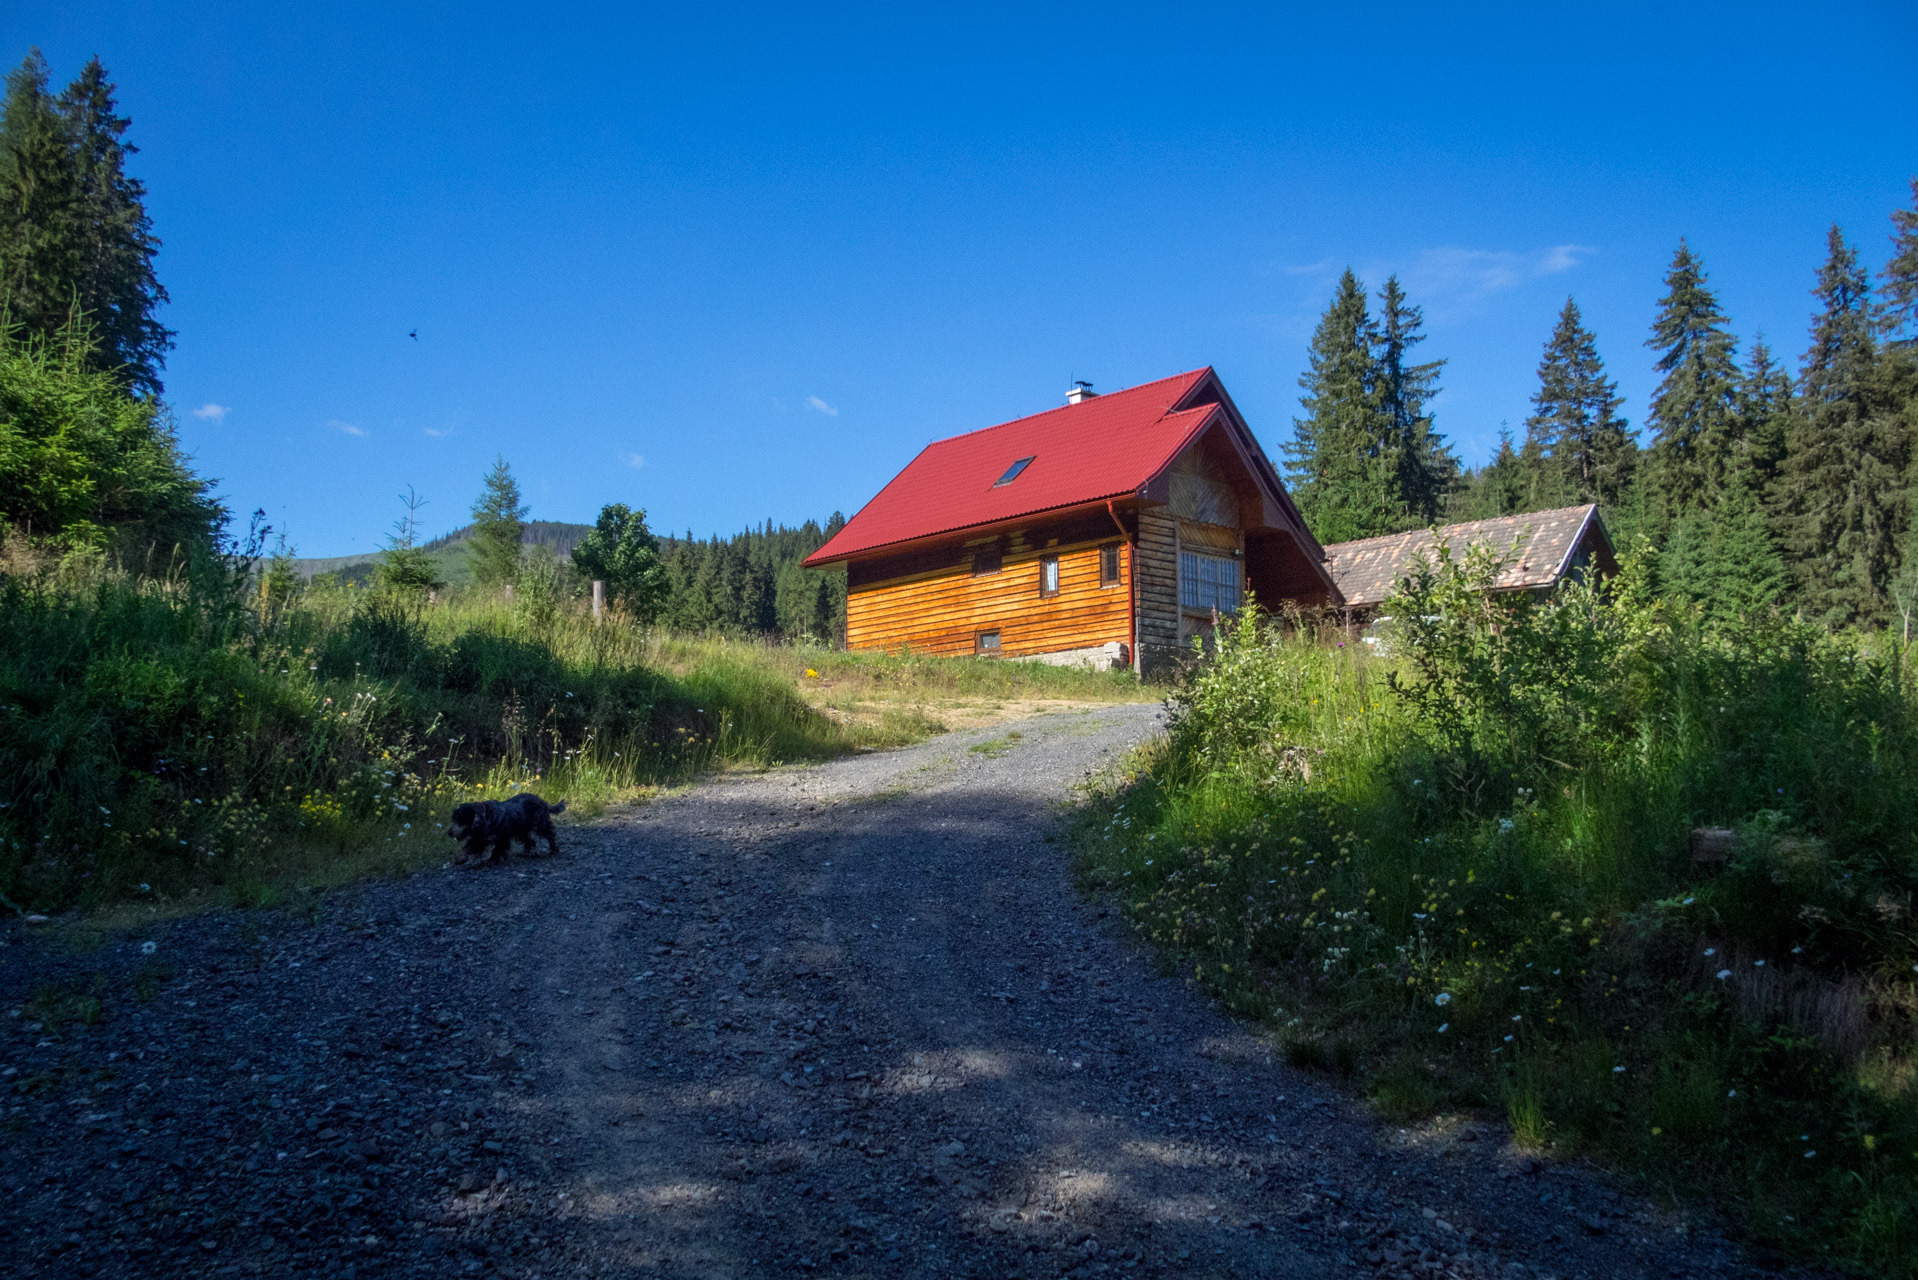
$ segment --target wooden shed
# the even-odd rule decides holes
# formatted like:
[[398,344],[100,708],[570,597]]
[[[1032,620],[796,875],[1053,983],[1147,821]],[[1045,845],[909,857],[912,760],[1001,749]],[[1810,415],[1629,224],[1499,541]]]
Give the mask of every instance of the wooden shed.
[[1346,607],[1361,615],[1374,611],[1389,598],[1420,556],[1431,558],[1438,544],[1443,543],[1460,559],[1473,546],[1484,546],[1504,559],[1492,590],[1549,591],[1570,575],[1586,569],[1608,577],[1619,570],[1613,546],[1595,504],[1491,518],[1330,545],[1324,548],[1328,568],[1338,585]]
[[1079,383],[1062,407],[933,443],[918,455],[806,563],[814,568],[844,565],[848,589],[846,642],[849,648],[1030,657],[1150,673],[1178,660],[1216,615],[1237,611],[1249,589],[1267,606],[1286,599],[1316,606],[1343,602],[1320,548],[1213,369],[1206,368],[1101,396]]

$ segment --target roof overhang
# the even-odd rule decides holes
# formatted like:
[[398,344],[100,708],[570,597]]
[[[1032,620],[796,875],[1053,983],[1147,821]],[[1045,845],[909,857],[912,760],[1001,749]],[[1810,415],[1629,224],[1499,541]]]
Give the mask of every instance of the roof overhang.
[[1103,511],[1116,501],[1133,499],[1139,495],[1129,490],[1121,490],[1111,494],[1063,505],[1031,511],[993,521],[984,522],[869,547],[848,554],[821,558],[817,552],[801,561],[803,566],[817,569],[868,559],[905,553],[941,544],[958,543],[1028,525],[1032,520]]

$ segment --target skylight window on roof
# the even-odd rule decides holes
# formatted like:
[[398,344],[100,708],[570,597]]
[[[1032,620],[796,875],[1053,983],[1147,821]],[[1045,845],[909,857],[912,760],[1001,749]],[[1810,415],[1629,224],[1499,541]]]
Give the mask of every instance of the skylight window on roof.
[[996,482],[993,487],[999,487],[1009,484],[1018,478],[1023,471],[1034,461],[1034,456],[1028,456],[1014,462]]

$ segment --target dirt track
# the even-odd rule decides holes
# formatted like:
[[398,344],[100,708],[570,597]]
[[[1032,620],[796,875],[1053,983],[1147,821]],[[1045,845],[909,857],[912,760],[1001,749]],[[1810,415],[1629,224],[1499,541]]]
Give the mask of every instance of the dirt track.
[[[1744,1273],[1734,1250],[1584,1171],[1525,1161],[1494,1128],[1466,1124],[1383,1130],[1326,1082],[1274,1063],[1270,1044],[1218,1014],[1194,986],[1160,974],[1107,910],[1073,893],[1063,851],[1048,838],[1073,785],[1153,730],[1156,708],[1124,705],[1003,726],[810,769],[726,779],[604,821],[563,830],[564,855],[496,870],[436,872],[331,894],[317,923],[269,912],[198,917],[75,955],[11,928],[0,951],[5,1144],[0,1156],[0,1231],[14,1275],[977,1276],[1692,1275]],[[106,1016],[94,1026],[39,1024],[27,997],[50,980],[85,988],[97,971]],[[163,960],[174,976],[141,1002],[135,975]]]

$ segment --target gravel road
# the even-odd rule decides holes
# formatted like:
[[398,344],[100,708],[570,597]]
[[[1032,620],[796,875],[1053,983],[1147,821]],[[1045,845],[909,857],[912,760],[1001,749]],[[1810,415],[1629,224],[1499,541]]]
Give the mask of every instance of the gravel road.
[[1073,788],[1156,728],[1158,708],[1121,706],[1025,721],[817,767],[724,778],[594,823],[562,828],[561,856],[359,885],[327,895],[315,920],[276,912],[200,914],[79,950],[9,925],[1,949],[0,1239],[14,1276],[969,1276],[1675,1276],[1749,1273],[1737,1251],[1679,1213],[1652,1206],[1590,1171],[1526,1160],[1483,1123],[1381,1127],[1326,1080],[1292,1070],[1124,935],[1114,912],[1074,893],[1056,829]]

